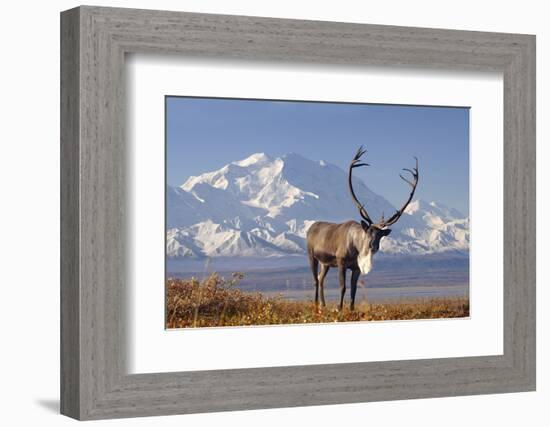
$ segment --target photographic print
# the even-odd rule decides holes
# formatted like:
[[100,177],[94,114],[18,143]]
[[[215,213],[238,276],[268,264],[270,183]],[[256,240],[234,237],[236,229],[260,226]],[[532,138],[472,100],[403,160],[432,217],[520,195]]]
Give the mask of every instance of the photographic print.
[[246,326],[469,317],[470,302],[469,281],[469,107],[463,107],[165,96],[166,196],[165,328]]

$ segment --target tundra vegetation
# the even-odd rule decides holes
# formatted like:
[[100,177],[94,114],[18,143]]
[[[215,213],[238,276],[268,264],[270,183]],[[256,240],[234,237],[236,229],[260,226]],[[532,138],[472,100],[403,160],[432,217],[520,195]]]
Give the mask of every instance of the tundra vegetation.
[[246,292],[238,288],[238,283],[243,277],[243,273],[234,273],[229,279],[214,273],[201,280],[195,278],[187,279],[168,278],[166,285],[166,328],[173,328],[267,325],[284,324],[298,324],[390,320],[401,320],[469,317],[469,301],[467,297],[395,300],[384,302],[369,302],[367,298],[357,302],[353,311],[346,308],[339,312],[337,302],[328,302],[326,307],[318,306],[312,301],[294,301],[284,299],[283,295],[275,296],[266,296],[258,292]]

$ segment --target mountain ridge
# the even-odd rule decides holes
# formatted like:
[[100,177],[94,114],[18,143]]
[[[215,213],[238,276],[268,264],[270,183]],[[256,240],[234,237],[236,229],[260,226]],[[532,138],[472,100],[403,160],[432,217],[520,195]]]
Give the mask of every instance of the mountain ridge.
[[[263,153],[255,153],[243,159],[231,162],[219,169],[189,177],[180,187],[167,187],[167,256],[171,258],[228,257],[278,257],[305,254],[305,235],[310,225],[317,220],[341,222],[358,217],[357,209],[349,196],[346,171],[326,161],[313,161],[293,152],[277,158]],[[426,202],[416,198],[407,208],[400,220],[392,226],[393,234],[381,241],[381,252],[393,254],[467,253],[469,246],[469,219],[457,210],[436,202]],[[354,177],[354,188],[358,197],[367,207],[372,218],[379,218],[383,212],[387,215],[395,211],[395,207],[383,197],[373,192],[358,178]]]

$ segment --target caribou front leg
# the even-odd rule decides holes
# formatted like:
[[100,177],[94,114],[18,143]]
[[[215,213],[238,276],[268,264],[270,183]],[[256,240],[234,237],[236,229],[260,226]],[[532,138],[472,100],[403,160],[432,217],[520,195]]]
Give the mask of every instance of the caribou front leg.
[[352,311],[354,310],[355,298],[357,289],[357,285],[358,279],[360,275],[360,269],[356,269],[352,271],[351,282],[351,297],[350,310]]
[[340,291],[340,298],[339,311],[343,311],[343,305],[344,297],[346,289],[345,281],[346,279],[346,267],[342,264],[344,263],[340,263],[338,266],[339,279]]

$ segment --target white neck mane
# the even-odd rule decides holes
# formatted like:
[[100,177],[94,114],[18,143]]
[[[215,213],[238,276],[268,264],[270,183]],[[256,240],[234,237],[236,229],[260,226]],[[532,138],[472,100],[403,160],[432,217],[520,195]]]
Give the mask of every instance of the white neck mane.
[[356,228],[352,230],[351,235],[352,240],[359,253],[358,255],[357,262],[361,272],[361,274],[366,275],[371,271],[373,264],[372,257],[372,253],[367,236],[363,230]]

